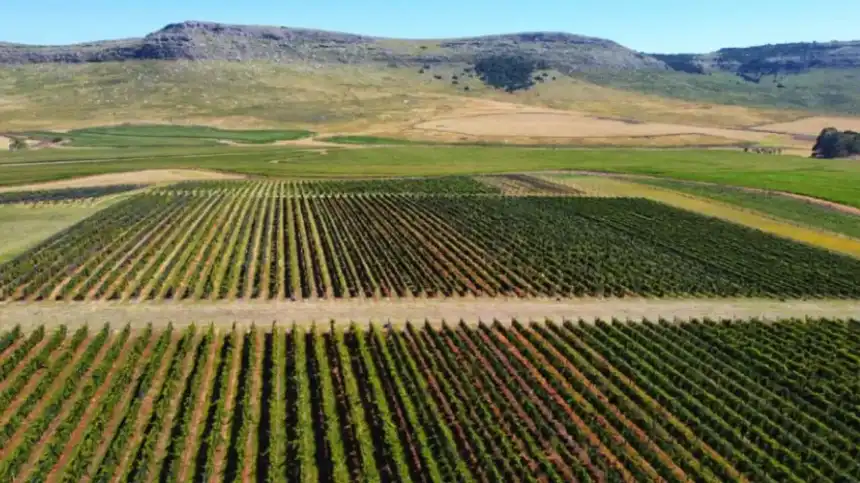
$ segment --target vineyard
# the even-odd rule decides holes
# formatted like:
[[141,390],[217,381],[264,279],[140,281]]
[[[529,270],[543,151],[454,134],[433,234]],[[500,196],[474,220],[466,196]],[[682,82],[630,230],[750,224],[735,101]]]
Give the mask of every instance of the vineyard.
[[497,189],[502,193],[509,196],[561,196],[582,195],[583,192],[570,186],[560,183],[549,181],[533,176],[518,174],[510,174],[506,175],[497,175],[481,176],[476,178],[481,182]]
[[860,476],[860,322],[831,320],[785,321],[773,322],[571,322],[411,325],[401,329],[316,327],[218,331],[211,327],[134,330],[43,328],[27,334],[16,328],[0,335],[0,481],[384,481],[477,482],[524,481],[769,481],[773,482],[856,481]]
[[101,211],[0,267],[0,300],[159,300],[280,299],[487,296],[592,296],[834,298],[860,298],[860,260],[795,243],[750,229],[642,199],[541,196],[504,196],[488,184],[468,177],[387,181],[328,181],[324,182],[226,181],[182,183],[133,196]]
[[263,182],[269,189],[262,189],[261,182],[256,180],[238,181],[234,180],[218,181],[190,181],[178,183],[159,189],[158,193],[209,193],[213,191],[236,194],[238,193],[264,195],[293,196],[332,195],[349,195],[374,193],[383,194],[463,195],[470,194],[500,194],[500,187],[465,176],[447,176],[432,178],[414,178],[363,180],[344,180]]
[[27,203],[49,203],[75,201],[90,200],[104,196],[126,192],[141,188],[143,186],[137,185],[111,185],[113,186],[96,187],[74,188],[9,192],[0,193],[0,205],[6,204]]

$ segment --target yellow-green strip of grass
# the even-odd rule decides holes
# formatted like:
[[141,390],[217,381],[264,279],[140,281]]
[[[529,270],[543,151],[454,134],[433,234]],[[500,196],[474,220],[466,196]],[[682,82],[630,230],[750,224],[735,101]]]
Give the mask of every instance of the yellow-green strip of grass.
[[603,176],[560,176],[553,176],[554,180],[577,188],[592,196],[625,197],[640,197],[649,199],[675,207],[722,219],[796,241],[816,246],[860,258],[860,241],[837,233],[800,226],[788,221],[749,209],[744,209],[720,202],[666,189],[629,182]]
[[127,196],[117,196],[104,199],[91,203],[74,203],[26,204],[0,205],[0,264],[8,261],[26,251],[51,236],[108,207],[125,198]]

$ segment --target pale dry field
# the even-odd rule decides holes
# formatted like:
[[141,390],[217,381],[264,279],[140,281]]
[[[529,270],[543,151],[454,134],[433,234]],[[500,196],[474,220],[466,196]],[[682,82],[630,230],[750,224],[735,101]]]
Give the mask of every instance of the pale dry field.
[[361,299],[298,301],[226,301],[203,303],[187,302],[99,302],[71,303],[53,302],[0,304],[0,331],[20,324],[27,330],[43,324],[52,325],[64,324],[71,327],[83,324],[100,325],[108,322],[118,327],[128,323],[137,329],[149,323],[162,327],[171,322],[178,327],[194,323],[228,328],[234,323],[245,325],[298,324],[360,323],[401,324],[407,321],[421,323],[498,321],[542,321],[548,318],[592,321],[598,319],[643,320],[674,319],[771,319],[811,317],[816,318],[860,318],[860,301],[830,300],[807,301],[803,300],[781,301],[758,299],[589,299],[452,298],[448,299],[408,299],[374,300]]
[[[685,136],[698,135],[731,140],[751,142],[776,141],[773,134],[748,130],[664,123],[632,121],[616,119],[594,117],[578,112],[541,111],[529,112],[500,112],[438,119],[417,124],[413,128],[417,130],[439,131],[470,136],[487,137],[499,137],[568,138],[600,138],[604,139],[666,136],[681,135]],[[781,143],[792,144],[796,142],[789,137],[777,140]]]
[[840,130],[849,130],[860,131],[860,118],[854,117],[833,117],[818,116],[800,119],[793,121],[756,126],[755,129],[795,134],[810,135],[818,135],[825,128],[830,127],[834,127]]
[[0,193],[5,192],[30,191],[55,189],[93,187],[127,184],[142,184],[146,185],[187,181],[233,179],[243,179],[241,175],[202,170],[180,169],[160,169],[158,170],[146,170],[98,175],[27,185],[0,188]]

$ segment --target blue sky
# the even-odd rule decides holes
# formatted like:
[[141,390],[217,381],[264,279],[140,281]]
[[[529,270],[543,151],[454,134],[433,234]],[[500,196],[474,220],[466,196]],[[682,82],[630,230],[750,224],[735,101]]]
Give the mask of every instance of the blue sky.
[[860,0],[828,0],[820,10],[816,4],[800,0],[611,0],[585,2],[575,0],[192,0],[3,0],[0,41],[40,44],[56,44],[141,36],[172,22],[194,20],[307,27],[392,37],[433,38],[544,30],[561,31],[608,38],[640,51],[653,52],[708,52],[720,47],[799,41],[853,40],[860,37]]

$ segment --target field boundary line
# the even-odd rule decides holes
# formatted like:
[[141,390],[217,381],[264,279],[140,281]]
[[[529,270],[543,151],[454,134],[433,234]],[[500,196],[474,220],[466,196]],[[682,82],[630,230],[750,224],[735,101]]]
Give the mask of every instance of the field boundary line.
[[110,320],[123,325],[128,322],[136,329],[144,329],[148,323],[167,325],[171,321],[177,328],[197,323],[214,324],[216,328],[230,329],[234,323],[244,326],[277,324],[288,326],[294,323],[325,326],[332,321],[347,325],[351,322],[402,323],[409,321],[437,324],[443,321],[469,323],[518,320],[525,322],[535,320],[609,320],[615,318],[624,320],[729,319],[758,319],[815,318],[860,319],[860,300],[813,299],[780,301],[775,299],[722,299],[576,298],[452,297],[426,299],[351,299],[287,301],[219,301],[211,302],[177,301],[19,302],[0,302],[0,330],[10,329],[19,324],[24,331],[33,331],[41,325],[67,325],[71,331],[85,323],[97,327]]

